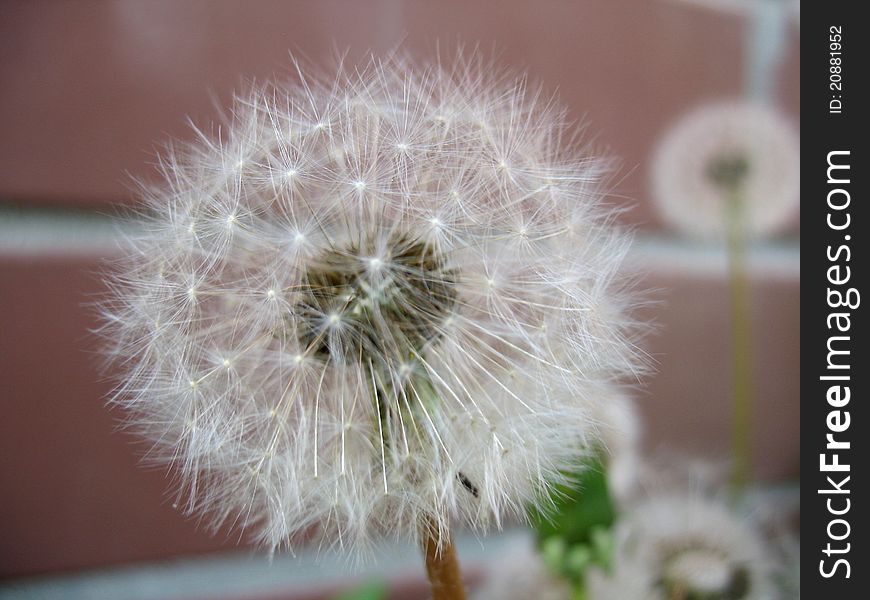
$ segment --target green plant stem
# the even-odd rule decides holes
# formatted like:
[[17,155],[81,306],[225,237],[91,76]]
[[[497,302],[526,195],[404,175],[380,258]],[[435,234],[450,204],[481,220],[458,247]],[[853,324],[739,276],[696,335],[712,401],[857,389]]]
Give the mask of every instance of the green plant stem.
[[733,493],[738,494],[746,487],[751,467],[752,402],[751,343],[751,333],[748,273],[746,263],[746,242],[743,199],[739,190],[732,193],[732,201],[728,203],[727,217],[728,227],[728,251],[732,346],[732,464],[730,481]]

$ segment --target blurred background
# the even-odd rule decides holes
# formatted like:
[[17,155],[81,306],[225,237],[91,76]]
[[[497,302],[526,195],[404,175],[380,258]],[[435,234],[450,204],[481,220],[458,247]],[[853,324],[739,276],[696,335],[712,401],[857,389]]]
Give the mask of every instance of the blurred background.
[[[116,253],[114,215],[135,201],[130,176],[154,177],[155,146],[169,137],[191,138],[186,118],[208,123],[245,79],[289,75],[291,52],[321,64],[347,48],[351,60],[401,47],[422,60],[459,42],[497,53],[500,63],[526,72],[557,95],[597,144],[620,161],[612,202],[625,207],[623,222],[637,230],[638,241],[628,261],[657,302],[643,311],[658,327],[646,344],[658,367],[636,396],[644,423],[644,447],[650,452],[672,452],[718,462],[727,459],[730,433],[731,361],[727,253],[722,241],[698,239],[671,225],[657,208],[651,172],[659,142],[683,115],[707,103],[739,99],[761,102],[797,128],[799,115],[799,11],[797,2],[758,0],[400,1],[135,0],[49,1],[0,1],[0,507],[0,597],[320,598],[372,574],[349,575],[338,560],[315,567],[308,558],[278,558],[273,567],[223,533],[213,537],[173,509],[166,495],[165,473],[137,466],[142,451],[103,404],[110,385],[100,376],[93,302],[101,291],[100,262]],[[768,486],[796,483],[799,470],[799,218],[796,198],[792,211],[775,229],[751,244],[747,253],[755,401],[752,478]],[[421,598],[419,557],[397,549],[386,551],[373,573],[391,580],[394,597]],[[476,541],[460,539],[460,551],[472,565],[486,555]],[[504,540],[487,540],[488,550]]]

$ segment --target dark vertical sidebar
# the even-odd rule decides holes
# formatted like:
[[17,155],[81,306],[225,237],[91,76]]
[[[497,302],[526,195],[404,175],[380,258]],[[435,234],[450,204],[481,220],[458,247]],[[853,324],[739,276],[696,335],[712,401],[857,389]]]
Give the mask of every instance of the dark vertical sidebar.
[[863,292],[868,264],[866,237],[870,236],[870,216],[866,207],[868,190],[867,113],[870,107],[866,93],[867,49],[870,25],[858,15],[860,3],[838,2],[808,2],[803,6],[801,38],[801,123],[802,181],[801,252],[802,256],[801,447],[802,474],[801,481],[801,584],[806,598],[866,599],[870,570],[865,558],[870,535],[866,530],[866,495],[858,490],[870,488],[870,474],[866,467],[870,445],[870,414],[866,408],[870,370],[865,350],[870,344],[867,332]]

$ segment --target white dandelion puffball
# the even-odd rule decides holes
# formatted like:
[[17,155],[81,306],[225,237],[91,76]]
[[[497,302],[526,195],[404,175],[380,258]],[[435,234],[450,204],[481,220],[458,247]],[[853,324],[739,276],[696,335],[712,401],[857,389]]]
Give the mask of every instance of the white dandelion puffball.
[[489,64],[467,59],[454,66],[417,66],[396,58],[298,83],[267,85],[237,99],[230,117],[212,136],[199,130],[196,142],[170,147],[160,159],[166,183],[145,191],[145,226],[115,278],[106,316],[113,353],[125,371],[115,401],[129,411],[131,424],[156,445],[152,454],[176,467],[185,510],[249,529],[261,543],[273,549],[303,538],[356,551],[381,535],[417,539],[420,521],[444,531],[450,519],[482,531],[538,502],[588,448],[588,408],[601,389],[636,372],[637,363],[624,286],[617,270],[629,243],[601,202],[602,164],[582,153],[564,124],[564,113],[520,80],[497,74]]
[[728,226],[728,203],[735,201],[734,194],[738,193],[742,208],[742,221],[747,236],[758,237],[777,232],[794,218],[799,206],[800,178],[799,136],[791,123],[780,112],[756,104],[739,102],[725,102],[702,106],[682,117],[665,135],[655,149],[652,167],[652,186],[653,196],[664,219],[679,230],[691,236],[721,238],[726,235]]
[[670,494],[647,499],[620,522],[616,531],[617,544],[611,576],[597,576],[590,579],[590,597],[594,599],[629,598],[641,600],[692,600],[698,598],[714,600],[769,600],[772,596],[768,549],[748,522],[728,510],[722,503],[697,495]]

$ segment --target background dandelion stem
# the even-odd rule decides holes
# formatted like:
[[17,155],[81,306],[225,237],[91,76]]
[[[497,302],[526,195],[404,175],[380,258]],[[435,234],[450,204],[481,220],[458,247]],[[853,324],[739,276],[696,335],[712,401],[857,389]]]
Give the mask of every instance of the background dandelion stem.
[[743,194],[736,185],[731,195],[731,201],[727,203],[728,240],[732,342],[732,392],[733,396],[732,431],[732,456],[731,479],[732,489],[736,495],[744,488],[748,479],[751,462],[752,377],[751,370],[751,329],[749,305],[748,280],[745,257],[746,243]]
[[432,517],[426,517],[421,524],[421,532],[423,549],[425,556],[427,575],[431,586],[433,600],[466,600],[466,593],[462,580],[455,548],[448,534],[441,533],[437,523]]

